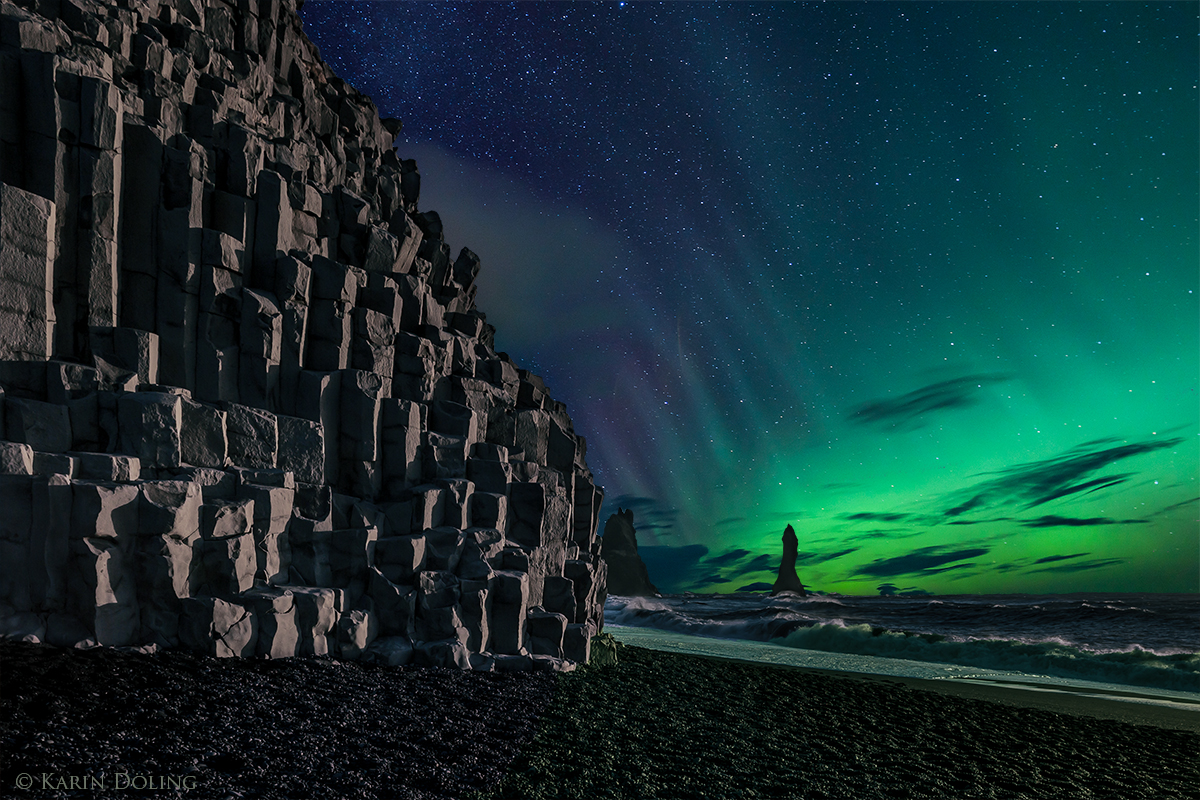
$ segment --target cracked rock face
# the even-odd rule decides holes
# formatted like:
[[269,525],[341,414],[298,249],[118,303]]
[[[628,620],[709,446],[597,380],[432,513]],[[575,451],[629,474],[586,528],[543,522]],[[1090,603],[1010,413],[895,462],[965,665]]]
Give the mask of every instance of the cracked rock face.
[[0,1],[0,508],[0,634],[56,644],[181,647],[220,656],[317,654],[488,670],[562,669],[585,660],[601,622],[607,577],[596,532],[602,495],[585,463],[585,442],[541,380],[494,350],[494,331],[474,303],[479,257],[465,248],[453,258],[436,212],[418,209],[419,172],[390,149],[399,123],[381,120],[371,101],[334,75],[304,35],[291,0]]

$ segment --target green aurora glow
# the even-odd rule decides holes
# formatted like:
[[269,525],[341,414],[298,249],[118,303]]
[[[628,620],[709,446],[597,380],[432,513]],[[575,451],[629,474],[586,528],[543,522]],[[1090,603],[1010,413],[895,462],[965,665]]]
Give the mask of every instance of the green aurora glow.
[[307,3],[305,27],[340,73],[407,124],[399,155],[417,158],[424,177],[422,208],[440,211],[454,246],[468,245],[482,256],[479,304],[498,329],[498,344],[544,377],[588,441],[588,461],[607,492],[606,514],[631,506],[652,577],[663,591],[729,591],[772,581],[785,524],[800,535],[802,581],[823,590],[874,595],[881,586],[941,593],[1200,591],[1200,358],[1197,49],[1196,3],[544,4],[442,6]]

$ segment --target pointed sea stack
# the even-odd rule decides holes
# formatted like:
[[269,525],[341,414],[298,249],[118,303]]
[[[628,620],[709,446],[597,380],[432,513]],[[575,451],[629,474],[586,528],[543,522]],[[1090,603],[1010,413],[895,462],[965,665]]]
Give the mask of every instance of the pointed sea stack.
[[611,516],[605,524],[604,534],[601,540],[601,556],[608,565],[607,589],[609,594],[624,596],[653,596],[660,593],[650,581],[647,569],[637,551],[636,532],[633,525],[633,511],[619,509],[617,513]]
[[785,592],[789,592],[805,596],[807,593],[796,572],[795,566],[798,544],[798,540],[793,528],[788,524],[782,537],[783,545],[783,555],[777,579],[772,588],[771,594],[772,596]]

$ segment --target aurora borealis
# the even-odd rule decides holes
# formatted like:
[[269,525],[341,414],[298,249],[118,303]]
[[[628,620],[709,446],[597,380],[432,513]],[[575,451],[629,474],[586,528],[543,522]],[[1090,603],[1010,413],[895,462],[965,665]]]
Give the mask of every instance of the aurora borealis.
[[857,594],[916,590],[936,593],[1200,591],[1200,407],[1198,7],[1190,3],[340,3],[308,1],[301,12],[306,31],[336,72],[405,124],[396,149],[421,167],[421,209],[440,212],[453,250],[466,245],[482,257],[478,304],[497,328],[497,346],[544,378],[588,442],[587,461],[607,494],[605,514],[631,507],[652,580],[664,591],[725,591],[772,582],[786,523],[800,536],[800,577],[811,588]]

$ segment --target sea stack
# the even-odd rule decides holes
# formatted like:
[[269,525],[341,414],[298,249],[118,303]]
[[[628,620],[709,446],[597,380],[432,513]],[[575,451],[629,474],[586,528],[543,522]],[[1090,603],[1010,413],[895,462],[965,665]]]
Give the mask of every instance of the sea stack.
[[[633,524],[633,511],[620,509],[606,521],[600,554],[608,566],[607,591],[611,594],[626,596],[653,596],[660,593],[650,581],[646,567],[637,551],[636,531]],[[793,559],[795,550],[793,546]]]
[[67,646],[179,647],[217,656],[280,657],[314,655],[483,670],[567,669],[588,660],[591,638],[602,628],[605,587],[597,528],[603,494],[586,465],[584,440],[541,379],[495,349],[493,328],[475,302],[480,259],[466,247],[453,256],[437,212],[419,207],[420,172],[392,148],[401,125],[333,73],[303,32],[295,0],[81,0],[13,3],[0,1],[0,636]]
[[777,595],[784,592],[806,595],[807,593],[796,572],[795,566],[798,544],[798,539],[792,527],[788,524],[782,537],[783,545],[783,555],[777,579],[772,588],[771,595]]

